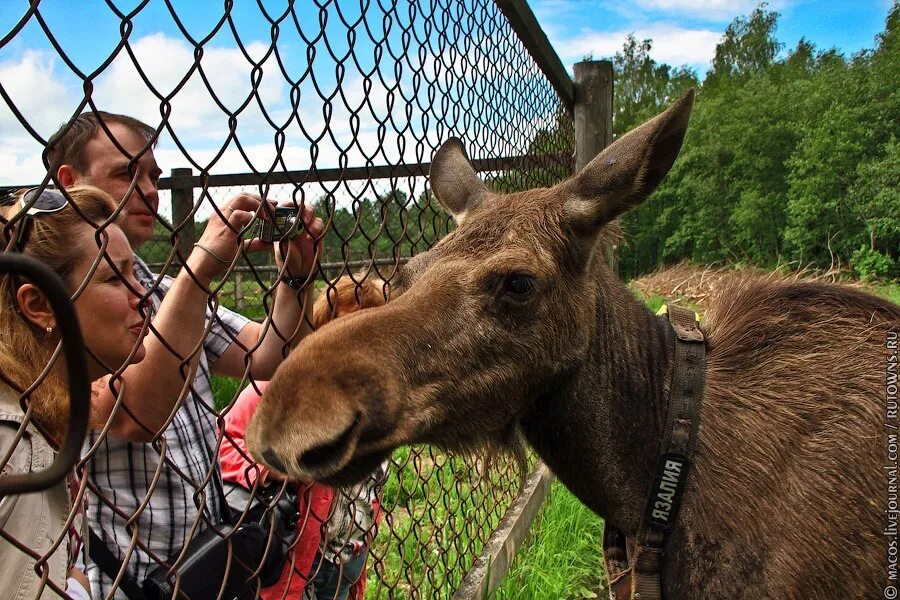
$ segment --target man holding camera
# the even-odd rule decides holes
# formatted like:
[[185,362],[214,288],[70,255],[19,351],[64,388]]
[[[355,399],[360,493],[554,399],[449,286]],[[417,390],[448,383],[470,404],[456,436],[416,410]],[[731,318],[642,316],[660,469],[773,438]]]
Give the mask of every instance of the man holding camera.
[[[268,243],[256,238],[245,242],[239,234],[256,217],[272,213],[258,196],[241,193],[213,212],[203,233],[175,278],[157,276],[135,255],[135,277],[148,289],[152,315],[151,328],[145,339],[146,359],[126,368],[120,376],[94,383],[94,411],[111,412],[120,393],[123,405],[111,413],[112,425],[88,464],[90,479],[101,495],[91,497],[88,513],[93,541],[88,572],[94,592],[106,598],[122,563],[127,565],[118,597],[134,596],[150,569],[178,554],[192,532],[223,521],[222,487],[217,458],[217,425],[210,385],[210,373],[241,378],[249,367],[248,378],[268,380],[284,357],[309,331],[313,297],[312,273],[321,250],[323,223],[309,206],[304,207],[298,235],[290,241]],[[151,239],[157,221],[159,168],[153,153],[157,132],[148,125],[125,115],[87,112],[56,132],[48,141],[47,160],[60,186],[88,184],[100,187],[125,207],[121,227],[135,250]],[[277,265],[285,267],[266,327],[224,308],[208,309],[209,286],[227,270],[243,245],[250,252],[274,249]]]

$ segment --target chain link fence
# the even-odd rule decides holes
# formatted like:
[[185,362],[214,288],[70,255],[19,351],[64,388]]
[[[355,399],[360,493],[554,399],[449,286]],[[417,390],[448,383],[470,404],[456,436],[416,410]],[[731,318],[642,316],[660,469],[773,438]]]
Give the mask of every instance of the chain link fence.
[[[391,281],[408,258],[433,246],[453,225],[427,189],[428,160],[451,134],[462,139],[475,166],[494,189],[509,191],[552,185],[572,173],[574,145],[571,81],[534,41],[535,22],[525,3],[484,0],[282,2],[181,4],[167,1],[138,3],[128,12],[111,2],[84,10],[98,26],[91,52],[83,51],[67,15],[71,6],[41,2],[23,3],[14,19],[5,11],[0,46],[0,65],[25,64],[36,59],[22,50],[23,44],[38,44],[49,67],[37,84],[58,95],[60,106],[45,110],[30,100],[36,82],[22,81],[10,67],[0,71],[0,118],[7,151],[15,150],[35,180],[5,178],[8,192],[48,177],[47,141],[56,128],[84,111],[108,110],[136,116],[154,128],[159,145],[152,152],[167,174],[159,180],[159,206],[154,237],[136,251],[153,270],[175,276],[218,208],[243,191],[299,207],[312,206],[326,225],[314,284],[320,293],[342,276]],[[488,469],[484,457],[456,457],[425,446],[397,451],[377,487],[380,518],[356,523],[369,546],[365,598],[431,598],[452,596],[520,488],[521,476],[514,463],[498,457]],[[124,477],[148,479],[146,494],[127,502],[92,480],[109,427],[99,422],[70,481],[78,499],[113,507],[114,518],[132,537],[115,542],[176,575],[184,563],[152,551],[146,517],[159,481],[183,492],[195,511],[184,540],[169,541],[174,550],[217,522],[211,504],[218,473],[215,447],[198,473],[183,467],[170,449],[172,428],[160,430],[141,452],[146,464],[128,464]],[[271,313],[279,272],[270,253],[245,254],[210,289],[209,305],[225,307],[261,323]],[[67,535],[80,504],[75,502],[63,530],[48,532],[54,549],[29,548],[29,541],[16,539],[4,517],[14,518],[10,496],[0,499],[0,544],[23,555],[35,570],[52,573],[39,587],[61,593],[64,582],[53,581],[51,553],[72,542]],[[202,411],[197,421],[221,428],[247,379],[212,376],[213,406],[186,392],[172,411]],[[320,529],[319,558],[346,507],[356,505],[344,492],[337,494],[326,514],[300,521],[299,548],[308,528]],[[25,384],[4,377],[13,397],[26,407],[46,372],[40,363]],[[17,213],[15,204],[3,215],[7,251],[15,251]],[[33,433],[30,410],[20,422],[3,422],[16,442]],[[13,469],[17,449],[0,446],[0,468]],[[123,593],[116,585],[92,592],[109,596]],[[297,574],[311,590],[316,572]],[[216,445],[233,443],[229,437],[213,432]],[[178,370],[156,376],[186,379]],[[131,178],[137,178],[134,159],[128,156]],[[123,208],[131,196],[113,198]],[[198,346],[182,365],[204,350]],[[249,596],[267,593],[256,586]],[[85,282],[68,282],[73,291]]]

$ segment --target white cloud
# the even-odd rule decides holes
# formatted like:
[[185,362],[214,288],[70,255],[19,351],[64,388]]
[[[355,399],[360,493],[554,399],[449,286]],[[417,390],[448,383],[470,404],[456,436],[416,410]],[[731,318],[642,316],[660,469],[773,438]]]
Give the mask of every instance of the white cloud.
[[[24,120],[44,140],[74,114],[83,98],[80,80],[66,68],[55,54],[48,51],[26,50],[18,58],[0,63],[0,82]],[[253,66],[237,48],[206,48],[201,62],[209,87],[223,105],[233,111],[247,104],[238,116],[241,139],[251,145],[263,136],[271,140],[272,130],[262,115],[261,103],[269,114],[285,121],[289,107],[283,79],[271,56],[263,63],[257,98],[247,99],[251,92],[251,71]],[[229,131],[228,116],[213,100],[199,73],[195,71],[171,100],[172,112],[169,122],[182,142],[189,148],[196,147],[216,149],[225,144]],[[128,54],[122,51],[104,73],[95,81],[92,99],[99,109],[132,115],[156,127],[161,121],[160,100],[142,79]],[[45,174],[41,157],[43,146],[28,130],[5,102],[0,102],[0,138],[4,139],[0,153],[0,185],[21,184],[40,180]],[[192,48],[185,42],[158,33],[135,40],[132,47],[138,63],[152,86],[164,97],[170,95],[188,74],[194,62]],[[249,55],[258,61],[269,47],[259,41],[245,45]],[[161,146],[174,147],[164,134]]]
[[0,185],[30,185],[41,181],[47,172],[43,167],[41,151],[43,147],[34,141],[33,148],[39,151],[28,153],[14,153],[0,150]]
[[[332,113],[328,121],[323,115],[323,101],[309,76],[302,85],[301,102],[295,116],[287,95],[287,83],[272,56],[264,62],[257,97],[251,97],[251,64],[238,48],[206,48],[201,61],[206,79],[219,101],[231,112],[246,104],[237,117],[237,135],[247,159],[239,152],[233,140],[229,141],[228,114],[213,101],[211,92],[196,71],[181,85],[194,63],[193,50],[186,42],[157,33],[139,39],[131,43],[138,65],[159,95],[168,96],[181,84],[171,101],[170,125],[195,162],[214,173],[248,172],[251,164],[256,171],[267,171],[276,159],[275,132],[263,115],[263,109],[276,124],[290,123],[285,132],[286,144],[281,156],[288,169],[307,169],[312,163],[309,138],[318,139],[316,163],[321,168],[336,167],[342,148],[351,167],[365,163],[360,147],[370,152],[377,148],[376,121],[389,119],[388,90],[377,78],[367,87],[361,76],[346,76],[340,84],[342,94],[332,96]],[[0,83],[24,118],[45,139],[74,113],[83,97],[80,81],[66,69],[54,52],[28,50],[16,59],[0,63]],[[92,98],[99,109],[132,115],[156,127],[161,121],[159,96],[151,91],[127,53],[122,52],[96,81]],[[44,171],[41,159],[42,144],[31,135],[5,102],[0,102],[0,185],[27,183],[42,179]],[[191,165],[164,130],[156,155],[164,169]],[[388,159],[401,160],[393,128],[388,127],[385,137],[385,153]],[[259,41],[244,45],[251,57],[259,61],[269,47]],[[318,80],[322,95],[333,95],[338,84]],[[299,119],[307,133],[296,124]],[[227,143],[225,153],[216,157]],[[353,112],[359,117],[351,122]]]
[[[0,82],[18,110],[39,135],[45,136],[54,131],[77,106],[77,102],[72,101],[56,70],[56,54],[34,50],[26,50],[18,60],[0,63]],[[9,149],[9,143],[5,138],[14,131],[26,131],[7,104],[3,102],[0,106],[0,128],[4,133],[4,148]]]
[[635,4],[644,9],[678,13],[687,13],[698,18],[717,19],[730,19],[738,15],[747,14],[753,10],[758,3],[757,0],[635,0]]
[[[685,14],[695,18],[711,20],[731,20],[740,15],[748,15],[759,5],[759,0],[634,0],[634,4],[641,9],[664,12]],[[769,2],[769,10],[781,10],[787,5],[787,0],[779,1]]]
[[45,139],[57,129],[77,109],[81,94],[72,95],[69,82],[56,69],[56,57],[53,53],[27,49],[17,60],[10,60],[0,63],[0,83],[17,111],[28,125],[24,125],[6,102],[0,102],[0,180],[0,184],[25,184],[41,180],[46,172],[43,167],[42,156],[43,146],[34,136]]
[[[96,104],[107,110],[132,115],[151,124],[161,122],[160,106],[163,101],[158,96],[169,97],[177,87],[181,86],[170,101],[172,108],[170,123],[177,132],[224,142],[228,131],[228,114],[213,101],[214,97],[230,111],[235,111],[246,103],[252,91],[251,76],[253,66],[237,48],[205,48],[200,62],[201,74],[199,70],[190,71],[194,65],[193,47],[185,41],[157,33],[138,39],[132,46],[137,63],[156,92],[152,91],[142,78],[130,56],[124,52],[120,53],[97,83],[93,96]],[[286,102],[285,85],[274,59],[271,55],[262,65],[263,74],[258,87],[259,97],[265,109],[275,111]],[[252,99],[238,121],[263,121],[256,99]],[[245,45],[248,52],[255,60],[261,59],[268,47],[259,41]],[[204,74],[209,87],[203,80]]]
[[[236,133],[242,151],[229,136],[228,114],[216,105],[197,71],[187,77],[194,63],[194,47],[181,39],[157,33],[131,40],[131,47],[147,85],[128,53],[122,51],[95,81],[92,99],[99,109],[132,115],[156,127],[161,121],[159,96],[173,95],[169,123],[188,154],[182,152],[164,129],[156,154],[163,171],[195,164],[213,174],[309,169],[314,164],[320,168],[392,164],[430,160],[433,149],[451,132],[459,135],[467,132],[498,147],[481,150],[509,155],[525,145],[548,115],[534,115],[530,122],[508,130],[506,136],[491,135],[490,128],[502,124],[502,119],[471,118],[466,109],[483,110],[492,98],[466,97],[459,87],[443,90],[447,70],[462,78],[462,65],[467,67],[465,79],[523,77],[529,74],[506,72],[476,43],[464,53],[447,51],[443,56],[410,54],[393,74],[388,66],[376,78],[348,69],[340,78],[332,74],[333,63],[324,52],[316,59],[314,78],[309,74],[291,93],[300,100],[295,112],[289,95],[291,85],[271,56],[263,65],[258,99],[253,97],[237,117]],[[82,84],[53,52],[27,51],[13,61],[0,64],[0,82],[44,138],[74,113],[83,97]],[[44,174],[41,158],[42,145],[28,134],[5,104],[0,101],[0,129],[4,143],[0,149],[0,185],[25,184],[40,180]],[[230,111],[240,107],[250,95],[252,64],[238,48],[206,47],[200,62],[213,93]],[[263,109],[279,127],[285,123],[285,146],[279,157],[274,139],[276,131],[263,115]],[[253,59],[260,60],[270,46],[262,41],[244,44]],[[451,101],[433,101],[428,86],[451,95]],[[330,102],[330,115],[322,114]],[[489,47],[492,40],[479,40]]]
[[560,55],[563,62],[575,62],[587,55],[592,55],[596,58],[610,57],[620,50],[628,35],[633,33],[638,40],[652,39],[651,56],[658,62],[678,66],[686,64],[695,67],[705,67],[714,57],[716,44],[721,40],[722,32],[705,29],[689,29],[661,24],[655,24],[649,26],[611,32],[586,32],[555,45],[561,50]]
[[549,39],[557,39],[564,36],[570,28],[572,23],[577,21],[579,17],[579,3],[573,0],[532,0],[530,4],[533,12],[539,24]]

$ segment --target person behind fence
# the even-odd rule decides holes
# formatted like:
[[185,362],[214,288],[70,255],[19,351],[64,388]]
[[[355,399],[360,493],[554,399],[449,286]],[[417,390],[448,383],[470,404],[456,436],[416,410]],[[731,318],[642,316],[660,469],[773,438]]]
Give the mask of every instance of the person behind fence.
[[[40,261],[57,274],[71,293],[84,286],[73,304],[87,349],[89,375],[94,379],[122,366],[129,358],[136,364],[146,355],[141,343],[143,319],[137,307],[144,289],[131,273],[133,252],[124,234],[112,217],[116,206],[111,197],[96,188],[82,187],[67,191],[78,212],[70,206],[66,197],[59,190],[37,188],[10,198],[0,209],[0,215],[16,251]],[[14,273],[0,274],[0,462],[0,476],[42,470],[51,464],[65,432],[69,410],[69,394],[63,360],[58,360],[24,402],[33,408],[28,420],[22,403],[24,391],[38,381],[59,342],[57,321],[42,290]],[[55,597],[62,592],[77,600],[92,597],[82,559],[83,507],[75,505],[79,483],[75,472],[67,480],[40,492],[0,497],[0,583],[4,597],[26,598]],[[92,266],[100,251],[95,235],[98,226],[108,244],[105,250],[107,258]],[[108,411],[91,409],[90,427],[99,428],[105,423]],[[14,540],[43,559],[36,559],[15,546]],[[66,525],[72,512],[76,513],[70,525]]]
[[[377,469],[362,483],[343,490],[334,490],[317,482],[299,483],[297,496],[299,500],[298,540],[277,584],[261,591],[263,600],[275,600],[280,598],[314,600],[363,600],[365,588],[365,568],[369,545],[375,534],[376,521],[380,514],[377,489],[386,476],[386,464]],[[244,389],[224,418],[225,437],[219,449],[223,476],[226,481],[248,489],[279,479],[279,475],[254,462],[248,453],[244,437],[245,431],[261,399],[260,395],[269,382],[256,382]],[[382,281],[370,280],[358,285],[351,277],[342,277],[319,297],[314,306],[313,323],[316,330],[333,319],[358,310],[385,304]]]
[[[113,414],[109,435],[100,440],[95,434],[89,442],[98,446],[89,463],[89,476],[98,493],[88,512],[92,541],[88,574],[95,593],[107,597],[123,562],[127,567],[115,596],[138,595],[143,580],[154,567],[177,556],[193,532],[223,522],[223,495],[217,457],[217,430],[210,374],[242,377],[249,366],[250,377],[269,379],[288,351],[309,331],[312,285],[308,285],[321,249],[322,222],[308,206],[302,214],[303,233],[291,241],[271,244],[255,239],[245,244],[245,251],[274,251],[277,266],[286,268],[276,290],[268,328],[224,308],[208,309],[209,286],[229,268],[244,242],[238,234],[262,208],[261,197],[239,193],[212,214],[202,234],[174,278],[158,276],[135,254],[133,275],[151,291],[152,329],[145,342],[146,359],[96,386],[98,394],[111,404],[124,383],[123,408]],[[161,172],[153,153],[158,131],[134,118],[102,112],[85,112],[65,125],[48,140],[47,161],[60,185],[93,184],[124,205],[123,231],[136,251],[151,239],[158,221],[159,196],[157,185]],[[164,431],[156,443],[148,444],[162,427]]]

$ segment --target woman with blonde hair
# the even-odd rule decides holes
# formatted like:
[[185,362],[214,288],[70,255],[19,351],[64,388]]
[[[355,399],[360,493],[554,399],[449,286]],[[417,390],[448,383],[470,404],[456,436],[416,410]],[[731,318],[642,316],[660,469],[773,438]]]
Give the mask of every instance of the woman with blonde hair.
[[[132,248],[114,219],[115,203],[100,189],[85,186],[62,191],[39,187],[17,195],[11,202],[0,203],[3,238],[7,251],[15,251],[38,260],[58,275],[74,298],[74,307],[86,346],[89,379],[95,380],[119,369],[127,362],[138,362],[145,356],[142,341],[144,321],[137,307],[145,289],[132,277]],[[0,275],[0,476],[44,470],[52,461],[66,430],[70,404],[64,363],[60,358],[48,368],[59,340],[57,321],[46,296],[36,285],[14,274],[4,273]],[[82,559],[83,507],[74,506],[81,485],[75,472],[67,480],[40,492],[0,497],[0,586],[14,598],[34,598],[64,594],[75,599],[91,597]],[[91,427],[102,427],[108,414],[98,414],[92,406]]]

